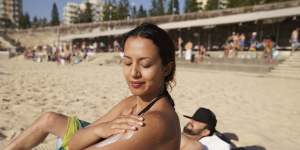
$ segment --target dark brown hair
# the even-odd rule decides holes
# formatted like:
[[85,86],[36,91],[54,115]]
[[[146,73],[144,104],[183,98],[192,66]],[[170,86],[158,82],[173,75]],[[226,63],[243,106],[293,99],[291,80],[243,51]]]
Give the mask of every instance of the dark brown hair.
[[[142,37],[151,40],[158,48],[159,54],[162,61],[162,65],[166,66],[170,63],[172,63],[171,69],[170,73],[166,76],[164,80],[165,88],[170,88],[171,90],[175,83],[174,77],[176,68],[175,55],[175,46],[172,40],[166,31],[157,26],[157,25],[149,23],[143,23],[135,28],[124,35],[123,44],[123,49],[127,39],[130,37],[134,37],[134,36],[138,37]],[[167,91],[167,89],[165,89],[168,97],[172,101],[172,105],[174,105],[174,103],[171,97]]]

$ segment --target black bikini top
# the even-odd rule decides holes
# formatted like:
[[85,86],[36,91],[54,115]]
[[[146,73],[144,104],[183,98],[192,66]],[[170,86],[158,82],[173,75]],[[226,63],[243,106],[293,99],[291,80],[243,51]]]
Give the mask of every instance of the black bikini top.
[[138,113],[138,116],[140,116],[147,112],[158,100],[164,96],[166,96],[168,100],[168,101],[172,107],[174,107],[174,103],[171,97],[167,91],[163,92],[161,92],[163,93],[158,95],[160,96],[155,97],[145,108]]
[[163,98],[163,94],[160,94],[160,95],[156,97],[142,110],[138,113],[138,116],[140,116],[147,112],[162,96]]

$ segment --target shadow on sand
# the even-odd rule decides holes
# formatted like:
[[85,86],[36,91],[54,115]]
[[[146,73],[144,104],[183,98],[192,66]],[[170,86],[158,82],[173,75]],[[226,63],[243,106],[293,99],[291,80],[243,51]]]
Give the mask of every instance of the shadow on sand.
[[239,137],[234,133],[226,132],[222,133],[218,132],[217,135],[218,136],[223,140],[230,144],[232,148],[232,150],[265,150],[267,149],[263,147],[258,145],[248,146],[238,147],[232,142],[235,141],[239,141]]
[[10,73],[0,72],[0,75],[10,75]]
[[0,132],[0,140],[3,140],[7,137],[5,135]]
[[242,147],[234,148],[231,150],[265,150],[267,149],[263,147],[258,145],[253,145],[255,146],[248,146]]

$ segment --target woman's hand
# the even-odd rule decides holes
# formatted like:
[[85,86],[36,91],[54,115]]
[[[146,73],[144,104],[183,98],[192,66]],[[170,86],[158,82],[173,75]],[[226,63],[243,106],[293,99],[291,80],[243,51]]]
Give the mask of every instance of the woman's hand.
[[130,114],[124,114],[119,116],[113,120],[111,121],[98,124],[94,125],[94,133],[99,137],[103,138],[107,138],[113,135],[117,134],[124,133],[128,130],[132,130],[133,131],[138,130],[138,127],[140,127],[144,125],[143,120],[145,120],[141,117],[136,115],[132,115],[130,111]]

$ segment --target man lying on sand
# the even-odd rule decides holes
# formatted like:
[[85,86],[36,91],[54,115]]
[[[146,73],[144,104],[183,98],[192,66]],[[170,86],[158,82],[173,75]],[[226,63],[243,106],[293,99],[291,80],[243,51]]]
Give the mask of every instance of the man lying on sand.
[[230,145],[224,141],[214,134],[216,130],[215,128],[216,126],[217,120],[214,113],[210,110],[209,109],[200,107],[193,115],[192,117],[188,116],[184,116],[186,117],[190,119],[190,120],[185,126],[183,130],[183,132],[181,136],[181,142],[180,149],[183,150],[230,150]]

